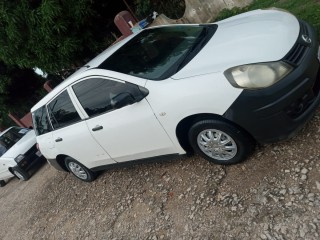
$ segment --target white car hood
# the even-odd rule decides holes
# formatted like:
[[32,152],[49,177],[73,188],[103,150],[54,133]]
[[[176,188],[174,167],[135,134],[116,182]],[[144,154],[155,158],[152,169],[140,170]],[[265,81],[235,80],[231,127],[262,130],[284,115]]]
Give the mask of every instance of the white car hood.
[[297,40],[299,34],[300,28],[298,20],[292,15],[283,11],[271,10],[258,10],[238,15],[216,23],[218,28],[214,35],[202,50],[183,68],[171,78],[179,79],[216,72],[224,71],[229,68],[240,65],[252,63],[275,61],[282,59],[289,51]]
[[34,145],[36,144],[36,138],[34,130],[31,130],[25,134],[19,141],[3,154],[0,158],[7,159],[13,159],[19,155],[19,154],[23,154],[27,151]]

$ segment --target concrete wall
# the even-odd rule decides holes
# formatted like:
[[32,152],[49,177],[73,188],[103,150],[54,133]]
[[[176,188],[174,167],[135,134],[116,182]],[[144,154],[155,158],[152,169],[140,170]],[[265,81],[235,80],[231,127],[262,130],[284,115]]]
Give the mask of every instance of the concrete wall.
[[185,13],[181,19],[171,19],[162,14],[159,15],[152,25],[161,25],[177,23],[205,23],[214,21],[214,20],[220,11],[225,8],[242,7],[249,5],[253,0],[185,0],[186,6]]
[[252,1],[253,0],[185,0],[186,4],[186,9],[183,18],[185,22],[194,23],[204,23],[213,21],[220,11],[225,8],[242,7],[249,5]]

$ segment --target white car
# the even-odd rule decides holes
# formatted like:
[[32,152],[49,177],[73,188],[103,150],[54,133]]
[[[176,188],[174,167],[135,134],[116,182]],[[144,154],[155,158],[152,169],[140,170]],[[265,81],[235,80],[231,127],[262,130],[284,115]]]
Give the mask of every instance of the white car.
[[34,130],[24,128],[16,127],[11,127],[6,130],[0,134],[0,185],[1,187],[5,185],[5,180],[15,176],[22,180],[27,181],[30,177],[29,171],[37,162],[41,161],[41,157],[42,155],[36,146],[36,138]]
[[291,136],[312,116],[320,101],[319,56],[319,46],[314,29],[310,25],[287,12],[275,10],[255,10],[212,24],[174,25],[149,28],[131,36],[106,50],[58,86],[31,109],[40,150],[52,165],[58,169],[72,172],[75,176],[84,181],[94,181],[96,171],[104,169],[111,165],[137,160],[162,159],[166,156],[175,156],[195,152],[212,162],[222,164],[233,164],[244,160],[252,151],[256,142],[265,143],[281,140]]

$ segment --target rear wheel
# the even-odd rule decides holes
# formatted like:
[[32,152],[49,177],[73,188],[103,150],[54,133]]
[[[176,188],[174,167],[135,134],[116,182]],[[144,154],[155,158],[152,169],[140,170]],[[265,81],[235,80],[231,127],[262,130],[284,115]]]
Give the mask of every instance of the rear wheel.
[[88,182],[94,181],[96,177],[96,173],[95,173],[87,168],[83,165],[74,159],[70,157],[66,157],[65,162],[66,166],[68,169],[74,176],[83,181]]
[[198,154],[209,161],[219,164],[227,165],[230,164],[235,164],[245,160],[248,156],[254,149],[254,142],[248,134],[242,130],[231,124],[221,120],[215,120],[204,120],[197,122],[190,128],[189,133],[189,140],[192,147]]
[[25,181],[27,181],[30,177],[29,173],[18,167],[14,167],[12,170],[14,175],[19,179]]

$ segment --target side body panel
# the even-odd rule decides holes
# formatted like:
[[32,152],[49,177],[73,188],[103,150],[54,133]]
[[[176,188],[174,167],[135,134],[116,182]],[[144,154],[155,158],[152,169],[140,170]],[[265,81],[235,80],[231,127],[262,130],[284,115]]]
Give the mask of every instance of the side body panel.
[[[160,123],[154,114],[149,104],[145,99],[127,106],[107,112],[97,116],[89,117],[73,92],[73,88],[70,86],[69,91],[71,94],[72,98],[77,107],[83,113],[90,133],[96,141],[110,156],[115,162],[121,162],[146,158],[170,154],[177,153],[177,149]],[[147,80],[143,80],[125,75],[121,80],[140,86],[144,85]],[[100,78],[109,81],[118,81],[120,80],[110,77],[103,77],[103,75],[107,75],[109,71],[100,70]],[[92,130],[97,127],[102,128],[98,130]],[[105,165],[111,163],[105,162]]]
[[150,93],[147,97],[147,99],[160,122],[165,129],[175,145],[179,147],[178,153],[182,154],[186,152],[181,147],[176,136],[176,128],[179,122],[185,118],[192,115],[207,113],[216,114],[222,116],[240,94],[243,90],[232,87],[223,75],[222,72],[178,80],[169,79],[157,82],[153,81],[148,81],[146,87]]
[[[176,149],[165,131],[158,121],[146,100],[144,99],[139,102],[87,120],[88,127],[92,135],[97,141],[110,155],[115,162],[120,162],[145,158],[169,154],[176,153]],[[101,126],[104,128],[96,132],[91,130],[97,126]]]
[[[58,129],[52,132],[54,143],[54,148],[56,155],[60,154],[69,156],[75,159],[85,165],[86,167],[91,168],[96,166],[109,164],[115,163],[111,158],[107,152],[95,141],[88,130],[87,125],[85,121],[82,121],[64,128]],[[58,141],[59,138],[62,141]]]

